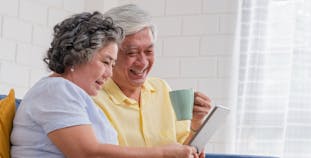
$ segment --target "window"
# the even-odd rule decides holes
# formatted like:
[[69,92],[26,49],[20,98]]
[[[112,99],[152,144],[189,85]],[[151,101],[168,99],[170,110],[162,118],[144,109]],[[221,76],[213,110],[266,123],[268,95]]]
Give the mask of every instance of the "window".
[[311,145],[311,1],[305,0],[242,0],[239,28],[240,27],[239,75],[238,88],[236,134],[236,150],[240,153],[267,155],[275,155],[285,158],[311,158],[311,153],[310,149]]

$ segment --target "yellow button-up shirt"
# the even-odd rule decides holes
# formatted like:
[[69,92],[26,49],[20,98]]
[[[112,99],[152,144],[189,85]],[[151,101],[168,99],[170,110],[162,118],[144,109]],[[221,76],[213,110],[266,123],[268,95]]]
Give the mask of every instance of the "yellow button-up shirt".
[[122,146],[154,146],[168,144],[177,142],[182,144],[189,134],[190,121],[177,121],[169,98],[169,91],[170,89],[166,82],[157,78],[148,78],[142,87],[140,105],[136,100],[126,97],[113,80],[109,79],[102,89],[94,99],[97,104],[104,112],[111,123],[118,133],[119,144]]

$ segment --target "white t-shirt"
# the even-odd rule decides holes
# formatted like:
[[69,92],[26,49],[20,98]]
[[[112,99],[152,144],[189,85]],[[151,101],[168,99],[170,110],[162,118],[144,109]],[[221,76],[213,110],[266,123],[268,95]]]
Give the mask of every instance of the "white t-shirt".
[[110,124],[103,112],[98,108],[87,93],[75,84],[61,77],[44,77],[33,86],[26,94],[17,110],[14,120],[13,129],[11,135],[11,144],[12,142],[11,154],[12,158],[25,158],[29,157],[60,158],[64,157],[60,150],[53,144],[47,136],[48,133],[55,130],[71,126],[86,124],[91,124],[95,132],[98,141],[104,144],[118,144],[117,133]]

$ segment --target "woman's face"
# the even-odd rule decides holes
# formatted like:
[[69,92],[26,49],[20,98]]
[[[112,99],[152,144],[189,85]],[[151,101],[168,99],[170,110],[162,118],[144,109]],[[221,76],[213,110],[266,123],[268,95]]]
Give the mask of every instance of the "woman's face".
[[114,65],[117,57],[118,47],[116,43],[112,42],[105,47],[98,50],[94,55],[90,61],[84,64],[79,65],[74,67],[74,71],[72,72],[71,73],[69,69],[69,80],[70,80],[76,84],[90,95],[92,96],[96,95],[98,91],[107,79],[112,76],[112,68]]

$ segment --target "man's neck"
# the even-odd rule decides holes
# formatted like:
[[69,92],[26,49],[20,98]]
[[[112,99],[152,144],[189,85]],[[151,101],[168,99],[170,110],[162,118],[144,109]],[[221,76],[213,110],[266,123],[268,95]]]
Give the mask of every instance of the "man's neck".
[[138,103],[140,99],[141,89],[141,88],[132,89],[126,88],[124,88],[120,87],[121,90],[126,96],[135,100],[136,100]]
[[127,85],[121,84],[115,81],[114,81],[125,95],[130,98],[136,100],[138,103],[140,99],[141,90],[141,87],[133,87],[129,85]]

